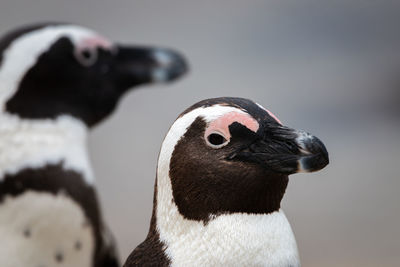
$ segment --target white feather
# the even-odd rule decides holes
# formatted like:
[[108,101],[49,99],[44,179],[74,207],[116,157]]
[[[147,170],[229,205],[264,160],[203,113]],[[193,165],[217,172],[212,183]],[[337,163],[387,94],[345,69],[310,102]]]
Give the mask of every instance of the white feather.
[[32,120],[22,119],[15,115],[5,114],[0,114],[0,182],[6,174],[14,174],[26,168],[38,168],[43,167],[48,164],[57,164],[62,162],[65,169],[73,170],[82,174],[86,182],[90,184],[94,182],[94,177],[88,155],[86,146],[87,138],[87,128],[83,122],[70,116],[60,116],[56,120],[48,119],[38,119]]

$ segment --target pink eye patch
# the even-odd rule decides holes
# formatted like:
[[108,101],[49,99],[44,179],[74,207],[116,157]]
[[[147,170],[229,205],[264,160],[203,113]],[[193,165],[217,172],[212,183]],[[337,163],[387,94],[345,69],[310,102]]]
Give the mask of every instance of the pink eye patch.
[[227,140],[229,140],[231,136],[229,131],[229,127],[232,123],[237,122],[245,126],[249,129],[255,132],[259,129],[259,123],[253,118],[249,115],[245,113],[242,113],[233,111],[226,114],[215,120],[211,122],[205,132],[205,136],[207,136],[215,132],[222,134]]
[[88,50],[93,50],[97,48],[102,48],[106,50],[110,50],[114,47],[113,46],[112,42],[101,36],[95,36],[87,38],[81,40],[77,45],[78,52],[79,51],[90,49]]

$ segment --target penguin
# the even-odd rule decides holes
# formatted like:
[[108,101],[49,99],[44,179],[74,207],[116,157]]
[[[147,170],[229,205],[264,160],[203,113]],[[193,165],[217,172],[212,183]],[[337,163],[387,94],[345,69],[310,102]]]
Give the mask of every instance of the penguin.
[[103,221],[95,186],[95,180],[88,155],[87,144],[88,131],[112,113],[120,99],[130,88],[145,84],[173,81],[187,72],[187,63],[181,53],[168,49],[156,47],[119,45],[88,28],[66,23],[43,23],[22,27],[9,32],[0,39],[0,243],[0,267],[50,267],[54,266],[75,267],[114,267],[120,264],[112,236]]
[[316,137],[303,131],[297,130],[284,126],[275,115],[260,105],[248,99],[223,97],[205,100],[195,104],[182,113],[172,125],[163,142],[159,156],[154,194],[153,212],[147,238],[130,254],[123,267],[143,266],[300,266],[299,255],[294,235],[284,213],[280,207],[288,182],[288,175],[300,172],[312,172],[324,168],[329,162],[328,153],[323,143]]

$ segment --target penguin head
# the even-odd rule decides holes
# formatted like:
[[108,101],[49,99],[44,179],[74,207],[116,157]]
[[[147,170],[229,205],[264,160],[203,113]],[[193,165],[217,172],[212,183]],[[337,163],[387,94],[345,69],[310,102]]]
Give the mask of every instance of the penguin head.
[[171,50],[154,47],[138,47],[118,45],[89,29],[75,25],[51,23],[46,23],[39,25],[20,28],[5,35],[0,41],[0,107],[3,112],[15,114],[24,119],[52,119],[62,115],[70,115],[81,120],[89,126],[93,126],[112,112],[121,96],[130,88],[143,84],[172,81],[185,73],[187,68],[184,58],[178,53]]
[[194,105],[184,112],[173,124],[164,141],[161,149],[158,167],[158,181],[157,188],[159,192],[157,201],[171,201],[167,192],[172,193],[172,202],[176,204],[179,212],[185,219],[206,221],[219,214],[234,213],[264,214],[273,212],[278,210],[288,182],[288,175],[300,172],[313,172],[321,169],[328,164],[328,154],[326,148],[318,138],[303,131],[295,130],[285,126],[270,112],[261,106],[249,100],[240,98],[217,98],[202,101]]

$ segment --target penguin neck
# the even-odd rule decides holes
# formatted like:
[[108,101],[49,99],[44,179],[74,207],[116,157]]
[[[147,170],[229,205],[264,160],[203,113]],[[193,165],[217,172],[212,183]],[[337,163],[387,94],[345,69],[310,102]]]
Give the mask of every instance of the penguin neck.
[[0,181],[7,175],[13,175],[27,168],[34,169],[42,168],[47,165],[60,164],[66,169],[75,171],[81,173],[87,183],[92,183],[94,179],[88,155],[87,146],[87,128],[83,122],[70,116],[64,115],[54,119],[34,119],[36,120],[23,119],[16,115],[10,114],[3,111],[0,115]]
[[289,223],[282,210],[264,214],[234,213],[228,214],[210,215],[210,220],[206,222],[186,219],[179,211],[173,199],[172,188],[169,175],[162,175],[162,164],[159,169],[155,192],[152,223],[149,235],[156,235],[164,246],[165,253],[171,261],[173,266],[201,266],[205,265],[222,266],[300,266],[297,245]]

